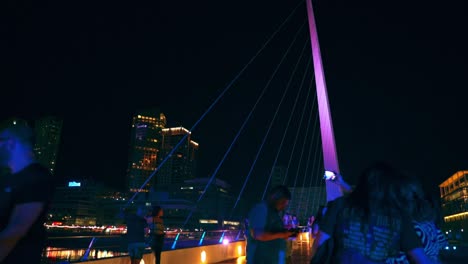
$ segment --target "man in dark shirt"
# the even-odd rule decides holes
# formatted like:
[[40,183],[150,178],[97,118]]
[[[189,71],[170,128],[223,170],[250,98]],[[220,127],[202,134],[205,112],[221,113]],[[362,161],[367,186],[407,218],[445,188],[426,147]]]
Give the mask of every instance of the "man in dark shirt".
[[285,230],[280,214],[279,213],[286,208],[291,198],[291,194],[286,186],[278,186],[271,190],[267,200],[260,203],[253,207],[248,216],[249,226],[249,231],[247,234],[247,262],[250,264],[276,264],[285,263],[286,259],[286,240],[295,233]]
[[42,251],[45,243],[46,237],[44,225],[48,208],[54,188],[52,178],[48,170],[36,162],[33,154],[34,136],[33,132],[24,121],[12,120],[0,124],[0,167],[9,167],[10,173],[0,179],[0,263],[29,263],[33,264],[41,262]]

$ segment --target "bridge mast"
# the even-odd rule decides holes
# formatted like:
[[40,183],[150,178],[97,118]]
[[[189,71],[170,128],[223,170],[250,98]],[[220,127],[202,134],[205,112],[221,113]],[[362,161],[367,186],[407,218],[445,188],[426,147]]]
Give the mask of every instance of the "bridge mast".
[[[324,166],[325,170],[339,172],[339,167],[332,122],[330,109],[323,67],[315,19],[312,3],[312,0],[306,0],[308,17],[314,68],[319,113],[321,133]],[[327,201],[333,200],[342,195],[342,192],[339,186],[326,180],[326,185]]]

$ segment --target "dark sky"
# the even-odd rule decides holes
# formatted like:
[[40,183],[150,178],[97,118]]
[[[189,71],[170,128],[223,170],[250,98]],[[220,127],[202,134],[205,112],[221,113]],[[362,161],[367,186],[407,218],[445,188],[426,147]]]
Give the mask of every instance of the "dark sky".
[[[1,117],[18,116],[31,119],[48,113],[64,117],[63,144],[60,148],[59,177],[92,177],[116,187],[124,187],[131,116],[138,108],[158,107],[165,113],[171,126],[182,125],[189,128],[277,28],[299,1],[254,0],[218,1],[81,1],[76,5],[54,1],[15,2],[4,9],[1,31],[6,40],[2,42],[2,94]],[[458,170],[466,169],[468,144],[465,137],[468,126],[465,107],[468,80],[466,22],[465,4],[423,1],[411,4],[395,1],[358,1],[318,0],[315,7],[340,163],[342,171],[352,182],[364,167],[374,160],[384,159],[421,176],[427,187],[434,188],[446,178]],[[193,133],[193,138],[200,143],[199,177],[211,174],[306,16],[305,3],[285,27]],[[284,64],[219,174],[239,189],[269,124],[301,49],[309,35],[305,26]],[[310,52],[308,48],[267,143],[246,192],[256,194],[263,184],[276,152]],[[288,160],[304,102],[300,100],[279,163],[285,165]],[[301,140],[294,155],[300,155]],[[301,137],[306,138],[304,125]],[[291,167],[297,167],[297,157]]]

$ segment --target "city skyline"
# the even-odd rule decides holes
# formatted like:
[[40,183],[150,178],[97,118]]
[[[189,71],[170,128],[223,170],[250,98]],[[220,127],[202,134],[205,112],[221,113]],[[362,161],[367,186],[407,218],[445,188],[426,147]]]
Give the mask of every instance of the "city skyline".
[[[23,14],[15,14],[23,23],[17,29],[25,34],[6,36],[14,50],[1,62],[4,70],[5,103],[1,105],[0,118],[16,116],[32,119],[45,115],[57,116],[64,119],[63,143],[57,162],[63,168],[56,173],[69,177],[80,175],[96,178],[116,187],[124,188],[128,159],[129,122],[135,110],[158,107],[171,117],[171,127],[191,127],[226,85],[261,47],[297,4],[271,1],[241,2],[228,6],[223,3],[202,2],[188,3],[182,8],[176,3],[165,2],[142,7],[115,5],[117,13],[105,14],[96,6],[68,13],[52,7],[41,12],[41,18],[33,19]],[[466,168],[467,148],[464,132],[467,128],[463,106],[466,95],[466,36],[462,34],[465,16],[454,6],[407,3],[403,9],[398,3],[368,3],[338,4],[332,1],[318,1],[315,7],[340,165],[344,176],[353,184],[363,169],[375,159],[386,160],[419,176],[427,188],[434,190],[449,175]],[[304,6],[249,68],[194,132],[204,148],[200,150],[199,176],[208,176],[212,174],[275,67],[306,15]],[[232,190],[239,190],[252,162],[302,46],[308,36],[302,33],[297,44],[262,102],[219,172],[220,178],[234,181]],[[254,186],[264,185],[282,135],[295,94],[288,94],[278,118],[282,122],[274,126],[263,155],[256,166],[245,192],[255,200],[259,199]],[[278,163],[286,166],[293,143],[287,138]],[[296,75],[304,74],[310,54],[308,47]],[[290,130],[298,126],[297,109]],[[297,88],[301,75],[293,81],[293,88]],[[292,163],[290,170],[294,174],[298,163]],[[109,7],[102,3],[102,11]]]

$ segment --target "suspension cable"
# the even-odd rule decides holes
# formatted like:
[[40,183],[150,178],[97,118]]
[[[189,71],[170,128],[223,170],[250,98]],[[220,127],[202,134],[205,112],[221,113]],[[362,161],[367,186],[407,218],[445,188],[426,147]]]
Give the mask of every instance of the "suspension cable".
[[312,84],[313,84],[314,79],[312,78],[311,80],[305,101],[305,106],[302,112],[300,120],[298,129],[297,130],[291,153],[287,166],[285,175],[283,181],[283,185],[285,185],[287,180],[289,171],[290,165],[292,161],[292,157],[297,144],[298,139],[300,130],[302,126],[305,113],[307,109],[307,103],[310,96]]
[[[302,4],[302,0],[297,6],[293,9],[283,22],[278,27],[267,40],[251,59],[247,63],[240,71],[228,84],[224,89],[202,115],[194,124],[189,131],[192,132],[205,117],[227,92],[252,63],[263,51],[274,38],[280,31]],[[187,133],[174,147],[169,153],[162,161],[153,172],[142,185],[138,190],[128,201],[125,207],[129,206],[137,196],[155,175],[174,153],[184,142],[188,138],[189,133]]]
[[[309,176],[308,172],[309,170],[311,156],[313,148],[313,147],[318,144],[315,144],[316,140],[315,139],[317,135],[317,129],[316,129],[318,118],[318,114],[317,114],[315,119],[314,130],[313,135],[311,139],[311,143],[309,149],[308,156],[306,160],[306,166],[303,179],[302,189],[301,196],[299,200],[299,202],[302,202],[304,197],[303,198],[305,189],[306,191],[305,187],[307,176]],[[296,215],[299,215],[297,209],[296,210]],[[315,164],[312,165],[315,166]],[[312,178],[312,176],[309,177]]]
[[[267,190],[269,185],[275,168],[284,143],[285,139],[290,127],[290,124],[294,115],[297,104],[303,88],[303,82],[302,80],[302,84],[301,84],[292,109],[289,118],[287,122],[285,131],[284,132],[274,161],[272,167],[270,171],[269,177],[265,186],[261,201],[262,200],[264,200],[266,193]],[[306,76],[311,63],[310,59],[308,63],[307,62],[306,70],[303,76],[303,80],[305,79],[305,75]],[[305,104],[304,107],[307,107],[307,104]]]
[[[292,41],[287,49],[283,55],[280,61],[272,74],[269,79],[251,110],[241,126],[238,132],[228,148],[220,162],[211,176],[204,190],[200,195],[195,205],[196,207],[201,200],[217,174],[233,147],[237,141],[241,133],[244,129],[264,95],[270,86],[271,82],[274,78],[296,41],[305,24],[305,21],[297,31]],[[193,213],[192,209],[189,214],[184,223],[184,228],[186,224],[187,224]]]

